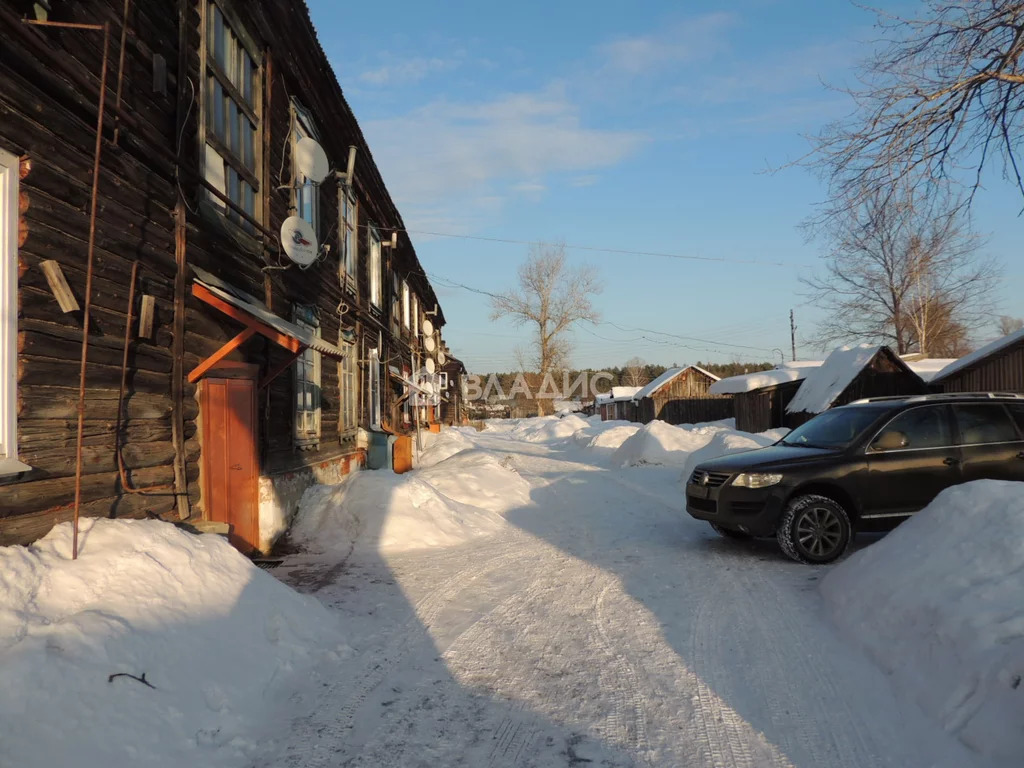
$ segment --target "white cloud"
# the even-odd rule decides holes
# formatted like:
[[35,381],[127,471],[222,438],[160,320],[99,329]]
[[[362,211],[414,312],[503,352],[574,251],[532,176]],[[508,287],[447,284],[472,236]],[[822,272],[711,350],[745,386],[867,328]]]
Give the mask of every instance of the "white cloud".
[[683,62],[707,58],[727,48],[726,32],[737,22],[736,14],[725,12],[714,12],[676,23],[663,30],[647,35],[620,38],[600,46],[598,50],[608,69],[630,75],[641,75]]
[[597,184],[600,179],[599,175],[595,174],[587,174],[583,175],[577,176],[570,180],[570,185],[574,187],[588,187]]
[[391,86],[417,83],[432,74],[452,70],[460,65],[460,61],[456,59],[451,59],[416,57],[402,60],[393,60],[377,68],[366,70],[358,75],[359,81],[376,86]]

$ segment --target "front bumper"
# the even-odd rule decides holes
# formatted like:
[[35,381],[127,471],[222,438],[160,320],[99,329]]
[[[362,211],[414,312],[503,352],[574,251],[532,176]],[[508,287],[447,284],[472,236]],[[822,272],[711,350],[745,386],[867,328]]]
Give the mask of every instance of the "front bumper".
[[744,488],[731,485],[732,476],[725,483],[717,487],[704,486],[688,482],[686,488],[686,511],[696,519],[716,523],[725,527],[737,529],[755,536],[769,536],[775,534],[788,490],[780,485],[759,489]]

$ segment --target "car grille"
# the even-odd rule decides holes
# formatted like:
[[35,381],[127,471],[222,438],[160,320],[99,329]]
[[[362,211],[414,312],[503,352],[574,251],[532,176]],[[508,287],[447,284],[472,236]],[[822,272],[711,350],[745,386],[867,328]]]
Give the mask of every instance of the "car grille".
[[698,469],[692,474],[690,482],[697,485],[701,485],[709,487],[720,487],[730,478],[730,473],[722,473],[710,472]]
[[687,496],[687,502],[688,506],[698,511],[713,514],[717,512],[717,504],[715,500],[698,498],[691,496]]

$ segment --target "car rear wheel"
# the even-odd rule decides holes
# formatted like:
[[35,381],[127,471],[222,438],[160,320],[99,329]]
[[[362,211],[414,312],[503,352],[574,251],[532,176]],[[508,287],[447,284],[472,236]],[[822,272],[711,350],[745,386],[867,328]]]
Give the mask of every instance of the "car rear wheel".
[[832,499],[821,495],[809,494],[792,499],[787,506],[777,531],[777,537],[780,547],[787,556],[800,562],[812,564],[822,564],[832,562],[843,556],[850,545],[852,529],[848,515],[843,507]]
[[724,527],[715,523],[710,523],[711,527],[719,534],[724,537],[739,540],[747,540],[753,537],[749,534],[735,529]]

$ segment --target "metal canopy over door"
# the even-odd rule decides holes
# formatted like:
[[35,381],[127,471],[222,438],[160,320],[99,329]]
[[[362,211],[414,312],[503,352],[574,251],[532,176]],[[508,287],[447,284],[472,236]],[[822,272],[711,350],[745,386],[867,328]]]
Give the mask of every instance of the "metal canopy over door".
[[204,502],[207,519],[231,524],[230,542],[245,553],[258,548],[258,475],[256,401],[256,382],[254,378],[219,378],[215,375],[202,380],[200,397],[203,432],[203,480]]

